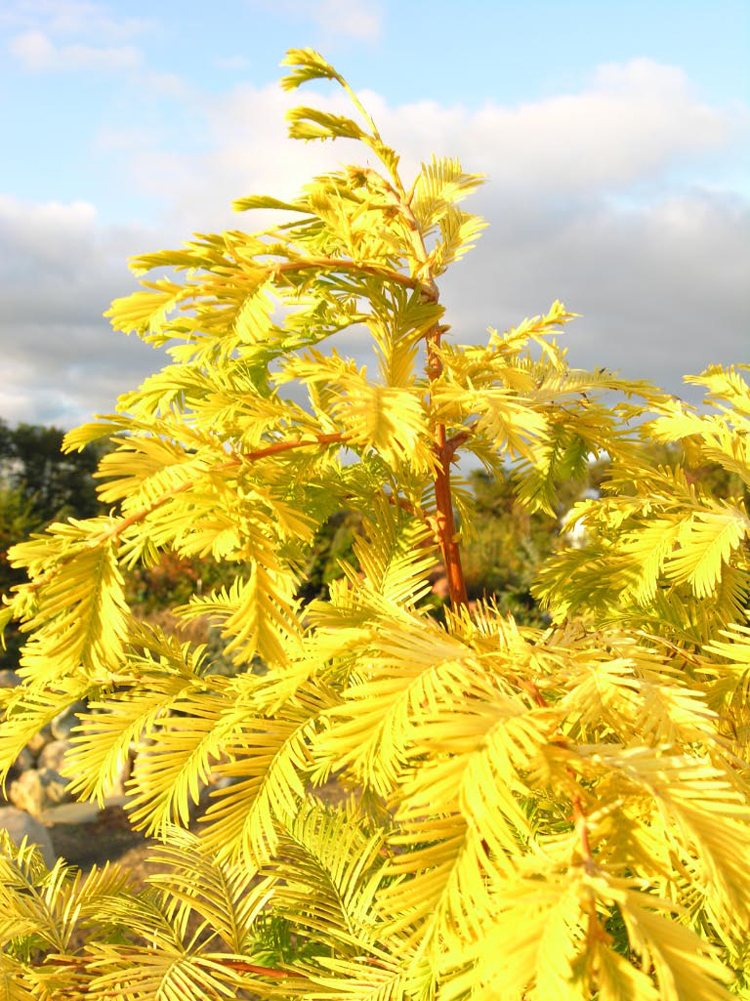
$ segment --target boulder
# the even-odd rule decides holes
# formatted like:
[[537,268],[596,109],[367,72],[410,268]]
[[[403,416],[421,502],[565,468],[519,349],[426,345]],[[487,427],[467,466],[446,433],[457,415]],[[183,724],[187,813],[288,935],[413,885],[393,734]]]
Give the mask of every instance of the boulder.
[[49,723],[38,733],[33,736],[28,742],[26,746],[27,750],[31,753],[34,758],[38,757],[44,747],[54,739]]
[[43,812],[62,803],[72,801],[73,797],[67,792],[69,780],[63,777],[55,770],[51,768],[31,769],[25,772],[15,781],[10,784],[9,799],[18,808],[26,811],[34,817],[40,817]]
[[0,786],[0,804],[5,804],[10,802],[10,798],[9,785],[19,778],[22,773],[34,767],[34,758],[26,747],[22,749],[9,769],[7,776],[7,781]]
[[125,784],[130,777],[132,768],[132,760],[127,756],[124,761],[119,766],[117,774],[112,784],[104,793],[105,799],[114,798],[121,798],[127,795]]
[[20,752],[14,761],[11,767],[11,771],[16,774],[20,774],[34,767],[34,758],[28,749],[24,747]]
[[56,716],[51,723],[51,730],[52,734],[55,739],[67,739],[70,735],[73,728],[80,724],[80,720],[78,714],[86,710],[87,706],[87,702],[79,700],[75,702]]
[[22,810],[12,807],[0,807],[0,829],[5,829],[14,843],[19,846],[25,835],[29,842],[38,846],[48,868],[50,868],[55,864],[56,858],[50,837],[45,827],[37,820]]
[[71,745],[69,740],[63,739],[58,739],[52,741],[44,746],[41,751],[38,758],[38,767],[41,769],[50,768],[60,773],[65,753],[70,749]]

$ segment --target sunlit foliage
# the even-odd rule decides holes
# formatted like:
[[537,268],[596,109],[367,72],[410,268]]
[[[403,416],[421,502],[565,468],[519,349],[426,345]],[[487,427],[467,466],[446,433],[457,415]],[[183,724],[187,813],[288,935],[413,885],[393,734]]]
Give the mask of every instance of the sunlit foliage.
[[[744,990],[750,923],[750,804],[748,782],[748,517],[745,486],[750,482],[750,390],[740,368],[704,372],[711,411],[696,411],[648,386],[570,368],[557,337],[572,315],[560,304],[477,347],[450,340],[436,279],[474,244],[483,223],[457,206],[481,181],[450,159],[430,159],[410,181],[344,79],[315,52],[292,50],[287,89],[314,79],[335,81],[352,97],[354,119],[302,107],[290,114],[292,135],[304,140],[349,139],[363,145],[365,162],[313,179],[292,202],[258,195],[237,202],[239,210],[276,209],[283,220],[269,230],[197,236],[181,248],[135,259],[145,289],[112,304],[113,327],[167,348],[172,363],[119,400],[118,410],[68,434],[68,450],[109,435],[116,446],[98,465],[106,515],[56,525],[10,552],[27,574],[4,611],[27,631],[19,688],[3,691],[0,760],[6,771],[29,737],[75,699],[89,700],[65,767],[79,796],[101,798],[132,742],[139,747],[128,804],[132,824],[160,838],[160,872],[137,890],[115,866],[82,879],[60,863],[48,873],[34,853],[5,844],[0,883],[0,989],[6,999],[185,1001],[239,997],[460,1001],[719,1001]],[[473,532],[465,486],[450,465],[461,454],[503,479],[512,466],[517,509],[557,515],[561,484],[583,475],[592,457],[612,460],[602,496],[579,503],[569,517],[584,520],[587,544],[555,553],[535,584],[551,624],[525,628],[486,600],[468,604],[460,553]],[[232,564],[231,583],[189,598],[175,613],[186,620],[207,615],[221,629],[238,673],[216,672],[209,652],[137,622],[124,596],[123,569],[154,565],[163,553]],[[301,606],[298,588],[321,525],[345,508],[362,528],[328,595]],[[731,472],[737,492],[719,498],[641,445],[654,438]],[[443,624],[429,614],[429,576],[438,560],[445,566],[452,602]],[[356,326],[371,331],[375,372],[348,357],[348,334]],[[183,830],[208,781],[215,784],[198,836]]]

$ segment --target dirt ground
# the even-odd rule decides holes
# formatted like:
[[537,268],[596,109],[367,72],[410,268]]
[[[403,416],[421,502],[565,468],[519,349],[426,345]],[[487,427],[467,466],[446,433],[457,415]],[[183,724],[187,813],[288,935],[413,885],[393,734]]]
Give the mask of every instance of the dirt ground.
[[143,877],[151,867],[146,860],[151,840],[131,829],[125,811],[119,806],[109,806],[101,810],[95,821],[84,823],[58,823],[48,829],[56,854],[86,873],[93,865],[102,866],[108,861],[120,863],[137,877]]
[[[142,833],[132,830],[125,810],[120,805],[110,805],[99,811],[96,820],[83,823],[56,823],[47,829],[55,852],[69,863],[78,867],[85,873],[94,865],[102,866],[108,861],[117,862],[127,868],[137,879],[158,870],[148,862],[149,846],[155,843],[152,839],[145,838]],[[338,803],[346,797],[345,790],[332,778],[322,786],[315,788],[315,796],[330,803]],[[200,832],[202,825],[195,818],[190,826],[191,831]]]

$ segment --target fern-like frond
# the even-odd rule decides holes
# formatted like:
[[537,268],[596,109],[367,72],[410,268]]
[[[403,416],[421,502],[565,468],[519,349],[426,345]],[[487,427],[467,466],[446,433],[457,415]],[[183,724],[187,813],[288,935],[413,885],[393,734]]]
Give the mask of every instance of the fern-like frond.
[[348,687],[342,692],[344,702],[327,713],[328,727],[318,742],[318,749],[334,768],[353,768],[354,775],[386,797],[405,768],[407,749],[414,733],[432,707],[447,703],[475,686],[486,689],[486,678],[471,650],[433,626],[419,620],[400,622],[396,619],[391,621],[388,634],[383,635],[370,663],[351,677]]
[[292,572],[282,573],[266,567],[259,562],[250,561],[248,578],[238,577],[230,587],[221,589],[209,596],[192,599],[188,605],[179,607],[176,611],[182,618],[189,619],[207,614],[223,624],[223,633],[229,642],[224,653],[232,654],[236,664],[248,664],[257,654],[267,663],[287,663],[301,630],[295,613],[296,578]]
[[[436,560],[432,535],[426,525],[397,515],[397,503],[392,507],[384,500],[377,504],[364,524],[366,534],[360,535],[353,543],[354,554],[367,586],[393,605],[412,608],[429,592],[428,577],[434,569]],[[355,574],[351,570],[348,574],[353,587],[357,586]]]
[[616,772],[629,784],[644,791],[653,798],[655,813],[652,822],[657,823],[695,883],[700,886],[712,911],[727,930],[738,932],[746,926],[750,901],[750,883],[745,862],[748,846],[748,821],[750,813],[746,798],[738,788],[730,772],[719,768],[707,760],[687,755],[671,756],[659,749],[625,748],[614,745],[601,744],[589,749],[578,748],[578,754],[593,765]]
[[723,505],[712,511],[697,512],[694,518],[684,524],[678,538],[679,550],[671,556],[666,569],[667,576],[678,583],[687,582],[698,599],[708,597],[714,593],[722,575],[722,570],[730,561],[735,551],[750,535],[750,520],[744,510]]
[[244,716],[223,746],[225,758],[213,769],[216,776],[229,778],[232,784],[212,791],[212,803],[204,817],[208,825],[203,835],[204,841],[220,860],[242,861],[245,865],[256,866],[267,861],[277,850],[280,827],[286,824],[297,814],[305,793],[305,781],[311,766],[310,745],[317,726],[317,718],[326,704],[320,705],[320,697],[306,700],[298,695],[293,703],[287,703],[272,719]]
[[274,910],[313,938],[324,954],[332,949],[354,956],[371,945],[378,937],[373,902],[382,878],[384,859],[384,831],[368,830],[369,824],[361,810],[350,801],[334,808],[311,801],[284,828],[279,837],[278,857],[270,868],[270,873],[282,877],[274,892]]
[[149,876],[149,884],[160,889],[166,904],[201,916],[215,935],[220,937],[231,953],[240,955],[246,952],[254,921],[273,893],[269,880],[259,880],[253,867],[230,865],[218,861],[199,837],[178,827],[169,827],[167,842],[153,847],[150,858],[161,869]]
[[300,49],[292,48],[287,51],[281,65],[295,67],[280,82],[282,88],[286,90],[296,89],[302,84],[314,79],[327,79],[340,81],[342,79],[333,67],[317,52],[310,48]]
[[[586,893],[580,874],[575,872],[561,873],[546,871],[541,868],[535,875],[521,874],[497,887],[491,901],[491,910],[485,933],[469,948],[464,948],[466,967],[452,970],[446,980],[444,996],[452,1000],[469,996],[486,1001],[500,997],[522,998],[526,995],[568,1001],[585,1001],[589,996],[579,970],[586,953]],[[462,955],[455,949],[446,953],[445,963],[450,969],[451,955]]]
[[161,941],[159,951],[147,946],[133,946],[126,950],[107,945],[98,945],[88,965],[95,974],[90,981],[95,996],[106,997],[114,994],[128,1001],[145,1001],[156,998],[171,1001],[192,1001],[198,997],[207,1001],[231,1001],[245,985],[244,978],[230,966],[220,962],[221,957],[213,955],[195,943],[172,945]]
[[78,678],[63,679],[54,687],[44,683],[38,687],[24,684],[10,691],[2,706],[3,718],[0,728],[0,774],[4,778],[25,745],[59,714],[89,693],[90,685]]
[[423,165],[417,179],[411,203],[412,211],[425,231],[429,231],[443,216],[449,207],[465,197],[483,182],[483,175],[464,173],[458,159],[443,157],[439,158],[433,155],[430,162]]
[[[44,568],[34,583],[36,603],[25,629],[34,633],[25,648],[22,663],[32,678],[51,682],[80,670],[91,676],[105,677],[122,661],[130,617],[124,594],[124,582],[118,564],[116,543],[107,536],[108,523],[105,518],[87,521],[72,521],[67,525],[53,524],[46,535],[33,542],[14,546],[8,555],[13,566],[26,566],[34,577]],[[43,563],[46,551],[50,563]]]
[[[156,732],[161,740],[171,711],[182,708],[196,688],[206,689],[192,678],[155,674],[147,683],[134,683],[102,700],[90,701],[87,712],[80,714],[80,723],[71,739],[71,749],[66,756],[62,772],[70,779],[69,792],[82,798],[95,799],[102,805],[105,796],[130,752],[131,744],[152,741]],[[181,802],[187,791],[178,786],[169,789],[168,798],[174,796]],[[151,802],[152,786],[147,782]],[[186,806],[179,815],[186,815]]]
[[172,823],[188,826],[190,803],[198,804],[202,785],[206,785],[214,764],[219,760],[230,737],[240,726],[226,692],[202,690],[199,697],[189,690],[174,693],[166,704],[171,710],[169,717],[163,714],[149,719],[148,744],[141,746],[129,786],[132,797],[127,806],[134,826],[162,835]]

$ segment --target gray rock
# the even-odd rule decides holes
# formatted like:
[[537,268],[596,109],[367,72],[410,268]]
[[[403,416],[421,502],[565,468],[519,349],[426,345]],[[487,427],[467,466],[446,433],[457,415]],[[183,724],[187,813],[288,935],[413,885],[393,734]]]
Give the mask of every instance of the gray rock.
[[44,768],[39,770],[31,769],[25,772],[15,781],[11,783],[9,794],[10,801],[17,807],[38,818],[45,811],[64,802],[70,802],[73,798],[67,791],[69,780],[62,777],[56,770],[49,768]]
[[112,784],[105,792],[105,798],[126,796],[126,782],[130,777],[132,769],[132,762],[130,758],[126,757],[119,767],[117,774]]
[[87,707],[87,702],[79,700],[64,710],[53,719],[51,723],[51,730],[52,734],[55,739],[67,739],[70,735],[73,728],[80,724],[78,713],[85,711]]
[[43,809],[47,809],[50,806],[73,801],[74,798],[67,790],[70,780],[62,776],[59,772],[52,768],[47,767],[37,771],[43,788],[46,802]]
[[34,817],[39,817],[42,810],[43,792],[39,775],[34,768],[24,773],[17,779],[10,784],[8,795],[9,800],[20,810],[24,811]]
[[40,769],[47,768],[60,772],[65,753],[70,749],[71,745],[70,740],[58,739],[46,744],[39,754],[38,761],[38,766]]
[[33,843],[39,847],[46,865],[50,868],[55,864],[56,858],[50,837],[45,827],[37,820],[22,810],[11,807],[0,807],[0,829],[8,830],[11,840],[19,846],[25,835],[29,842]]
[[21,751],[14,761],[11,770],[17,774],[20,774],[28,770],[34,766],[34,758],[30,751],[25,746]]
[[109,796],[104,799],[103,807],[96,801],[83,801],[67,802],[44,811],[40,818],[43,825],[51,830],[54,844],[57,840],[57,835],[62,827],[71,827],[100,821],[103,813],[107,808],[118,807],[125,807],[130,801],[127,796]]
[[17,673],[9,669],[0,670],[0,688],[10,688],[15,687],[21,683],[21,678]]
[[38,757],[41,751],[47,743],[51,742],[54,738],[50,726],[46,725],[41,731],[32,737],[26,746],[34,758]]

